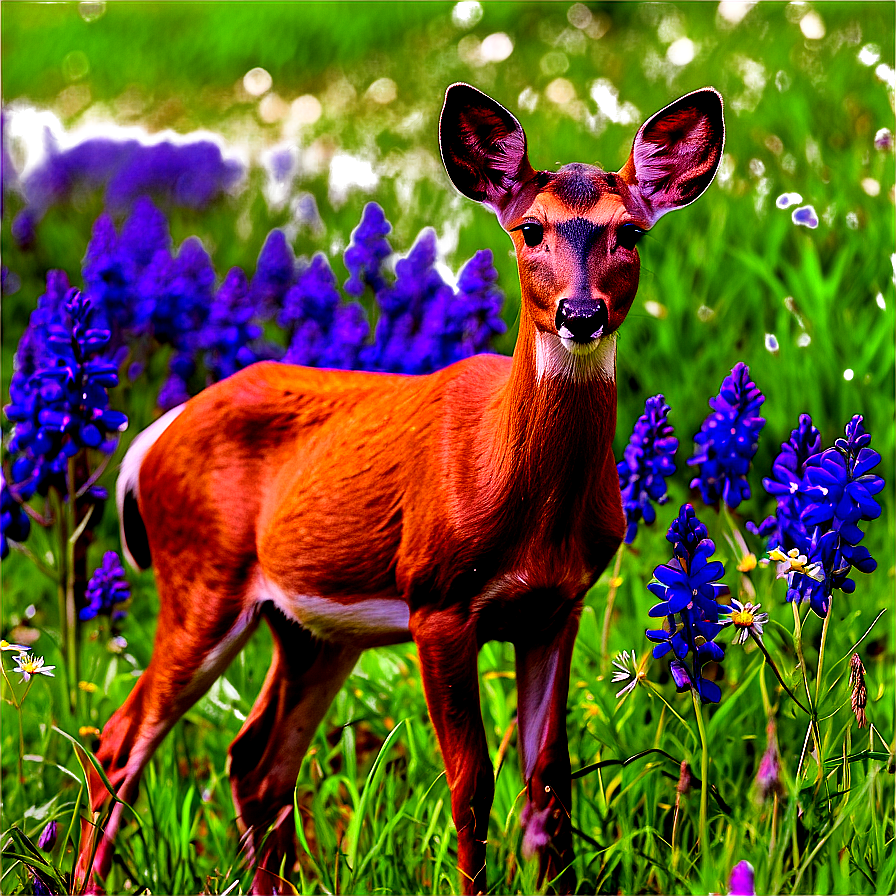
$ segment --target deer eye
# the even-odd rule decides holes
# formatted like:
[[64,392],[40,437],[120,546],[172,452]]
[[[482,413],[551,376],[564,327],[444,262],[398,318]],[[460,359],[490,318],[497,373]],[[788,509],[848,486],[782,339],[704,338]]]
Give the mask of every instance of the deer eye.
[[542,225],[534,222],[530,222],[513,229],[522,231],[525,243],[529,247],[534,247],[539,245],[542,241],[544,233],[544,229]]
[[628,250],[633,250],[645,232],[645,231],[633,224],[629,223],[619,228],[617,235],[617,244]]

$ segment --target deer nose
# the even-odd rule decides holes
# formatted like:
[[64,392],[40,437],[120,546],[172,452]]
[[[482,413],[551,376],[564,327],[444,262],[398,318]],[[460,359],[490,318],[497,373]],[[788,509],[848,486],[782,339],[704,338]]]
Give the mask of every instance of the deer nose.
[[555,321],[558,334],[561,338],[571,338],[575,343],[585,344],[601,336],[608,325],[608,312],[606,304],[601,300],[594,300],[590,299],[561,299],[558,305]]

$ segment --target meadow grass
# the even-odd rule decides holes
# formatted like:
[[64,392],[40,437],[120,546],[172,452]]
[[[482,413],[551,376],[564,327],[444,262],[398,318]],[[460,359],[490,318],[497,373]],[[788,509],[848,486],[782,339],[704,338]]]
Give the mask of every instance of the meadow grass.
[[[891,893],[896,887],[894,781],[894,425],[893,154],[874,148],[874,133],[893,126],[893,3],[759,4],[737,25],[721,19],[715,4],[615,4],[591,8],[594,37],[570,23],[569,4],[486,4],[480,21],[466,30],[451,23],[452,5],[108,4],[102,19],[86,24],[76,6],[4,5],[3,104],[8,111],[26,103],[54,110],[68,128],[102,116],[153,130],[209,128],[253,152],[291,138],[310,159],[295,188],[315,194],[324,229],[294,234],[297,254],[324,250],[335,264],[368,198],[380,202],[394,226],[393,246],[405,252],[423,225],[447,236],[447,261],[453,268],[482,246],[494,248],[510,328],[497,347],[511,351],[518,306],[515,262],[494,218],[454,195],[441,171],[434,135],[446,84],[463,79],[489,92],[517,114],[528,132],[532,162],[542,168],[577,159],[621,167],[639,123],[681,93],[712,83],[726,99],[727,157],[714,185],[696,205],[663,220],[641,243],[641,289],[619,338],[617,458],[648,395],[664,393],[681,445],[668,503],[588,595],[574,657],[568,716],[574,787],[572,811],[580,892],[726,893],[731,868],[742,859],[753,863],[757,893]],[[689,694],[676,694],[664,660],[647,660],[651,572],[671,555],[664,533],[680,504],[691,500],[716,543],[733,594],[751,588],[770,615],[764,638],[791,690],[804,699],[793,613],[773,566],[737,573],[742,552],[732,533],[774,506],[759,484],[801,413],[810,413],[828,447],[855,413],[863,413],[889,487],[865,541],[880,566],[849,595],[836,593],[826,636],[823,678],[815,689],[823,621],[803,611],[800,645],[818,715],[823,775],[805,750],[809,721],[787,696],[754,644],[729,647],[719,670],[722,702],[702,710],[709,747],[706,842],[700,843],[700,785],[679,789],[682,761],[699,777],[702,743]],[[448,893],[457,890],[456,840],[443,768],[427,713],[412,645],[365,653],[316,735],[297,782],[295,804],[301,859],[292,881],[301,893]],[[134,594],[118,652],[109,651],[108,621],[82,625],[81,687],[66,678],[53,585],[16,553],[3,562],[2,636],[39,635],[33,649],[56,667],[56,678],[36,677],[16,710],[25,688],[12,673],[2,703],[2,893],[32,892],[31,865],[56,892],[68,892],[85,799],[83,754],[66,734],[87,747],[149,661],[158,603],[151,573],[128,573]],[[137,802],[120,836],[110,893],[245,893],[252,875],[240,847],[225,765],[228,746],[254,703],[270,659],[269,635],[260,629],[226,674],[174,729],[150,763]],[[691,440],[724,376],[741,359],[765,395],[765,426],[750,477],[754,497],[730,517],[703,506],[689,489]],[[521,855],[522,787],[514,726],[516,700],[511,647],[490,642],[480,653],[481,706],[497,779],[489,832],[489,890],[496,893],[533,893],[536,868]],[[3,265],[19,279],[16,292],[4,285],[2,366],[5,395],[15,347],[51,267],[77,274],[102,197],[96,193],[48,211],[29,250],[16,247],[9,230],[22,198],[5,192],[2,226]],[[167,209],[176,245],[195,232],[209,246],[219,273],[238,263],[251,271],[267,232],[289,224],[289,212],[262,199],[263,177],[253,168],[242,193],[201,212]],[[290,136],[282,122],[266,123],[237,85],[252,66],[267,68],[281,97],[319,96],[322,118]],[[373,194],[356,191],[342,204],[329,201],[327,171],[313,167],[314,152],[330,144],[372,161],[381,178]],[[762,800],[755,781],[772,718],[782,759],[780,791]],[[870,728],[857,729],[850,707],[849,658],[855,648],[865,662]],[[615,122],[599,111],[589,87],[603,78],[640,112],[636,122]],[[154,418],[154,390],[140,383],[119,392],[133,435]],[[635,650],[647,680],[618,700],[610,660],[621,650]],[[822,223],[814,230],[795,226],[774,197],[793,189],[816,208]],[[515,48],[504,62],[477,64],[472,40],[507,32]],[[117,521],[108,507],[90,557],[117,547]],[[383,76],[397,83],[397,99],[383,106],[366,96],[369,83]],[[75,51],[89,59],[89,75],[66,82],[64,60]],[[693,62],[674,66],[667,50],[683,36],[695,44]],[[546,98],[559,77],[575,87],[577,101],[563,106]],[[59,820],[60,840],[49,854],[35,844],[51,819]],[[811,10],[822,17],[825,37],[807,39],[800,23]],[[54,544],[37,526],[28,546],[42,557]],[[604,614],[612,590],[613,611],[604,645]],[[760,556],[765,545],[747,534],[748,547]],[[75,108],[82,87],[89,89],[89,104]]]

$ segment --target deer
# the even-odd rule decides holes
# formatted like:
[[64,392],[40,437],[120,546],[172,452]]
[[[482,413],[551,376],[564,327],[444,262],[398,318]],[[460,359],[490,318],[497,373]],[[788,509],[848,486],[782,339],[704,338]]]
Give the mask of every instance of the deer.
[[142,770],[169,730],[225,670],[263,619],[273,634],[273,658],[254,706],[229,749],[228,766],[237,818],[254,871],[252,894],[291,891],[283,876],[297,861],[292,797],[303,757],[321,720],[364,649],[410,641],[416,645],[425,698],[444,763],[456,833],[459,880],[464,894],[486,893],[486,848],[495,781],[481,714],[477,662],[480,646],[494,639],[513,644],[518,701],[517,740],[527,800],[520,819],[538,860],[538,885],[574,893],[570,757],[565,727],[572,651],[585,598],[623,540],[625,524],[612,445],[617,415],[616,340],[639,285],[638,241],[667,212],[687,206],[704,193],[717,172],[724,144],[723,98],[710,86],[691,92],[657,112],[637,130],[629,158],[617,173],[586,163],[568,163],[553,172],[530,165],[525,131],[510,111],[469,84],[448,87],[439,123],[440,151],[448,176],[459,193],[492,211],[513,242],[520,281],[519,329],[512,357],[482,353],[420,376],[306,368],[268,361],[249,366],[163,415],[135,438],[123,460],[116,490],[124,554],[135,568],[154,568],[161,606],[152,658],[128,697],[103,728],[96,755],[115,796],[91,768],[92,811],[109,813],[103,831],[88,820],[77,872],[88,890],[102,893],[125,803],[135,800]]

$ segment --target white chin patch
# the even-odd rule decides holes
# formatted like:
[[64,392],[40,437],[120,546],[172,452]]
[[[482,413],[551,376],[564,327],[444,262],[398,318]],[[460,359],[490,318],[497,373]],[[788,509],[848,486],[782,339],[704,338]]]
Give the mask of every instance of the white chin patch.
[[536,335],[536,369],[538,381],[545,377],[563,377],[580,383],[596,377],[606,382],[615,382],[616,332],[580,344],[573,339],[539,331]]

